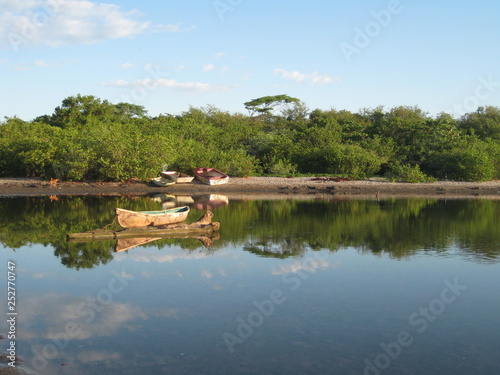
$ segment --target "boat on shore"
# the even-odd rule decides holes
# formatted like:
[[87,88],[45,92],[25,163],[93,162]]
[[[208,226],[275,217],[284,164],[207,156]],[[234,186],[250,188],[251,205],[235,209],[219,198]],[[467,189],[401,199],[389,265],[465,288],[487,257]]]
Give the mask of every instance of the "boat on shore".
[[168,180],[173,181],[178,184],[185,183],[190,183],[194,178],[194,176],[190,176],[186,174],[181,172],[168,171],[164,171],[160,173],[162,177]]
[[151,178],[151,183],[156,186],[163,187],[175,184],[175,181],[173,181],[166,179],[162,177]]
[[188,206],[183,206],[170,209],[158,211],[135,211],[119,208],[115,208],[115,212],[119,225],[125,228],[130,228],[150,226],[159,226],[178,223],[185,221],[189,213],[190,209]]
[[204,183],[210,185],[218,185],[223,184],[228,182],[229,176],[222,172],[216,169],[212,168],[197,168],[193,170],[195,178]]

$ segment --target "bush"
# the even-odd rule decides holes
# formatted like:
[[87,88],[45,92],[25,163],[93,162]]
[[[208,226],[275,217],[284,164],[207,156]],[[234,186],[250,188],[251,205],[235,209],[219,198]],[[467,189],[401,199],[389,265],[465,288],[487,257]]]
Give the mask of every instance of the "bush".
[[327,163],[326,168],[326,173],[345,175],[355,179],[364,178],[374,174],[380,170],[381,164],[381,160],[374,152],[364,149],[357,145],[348,144],[344,145],[335,145],[326,150],[325,155],[325,159]]
[[402,165],[400,164],[393,164],[390,167],[390,171],[386,173],[386,177],[389,181],[396,182],[406,182],[413,183],[432,182],[437,180],[433,177],[428,176],[419,169],[421,168],[417,165],[412,166],[407,164]]
[[474,181],[483,181],[492,180],[496,174],[495,167],[492,160],[488,154],[486,145],[482,142],[477,142],[463,148],[459,147],[452,149],[447,156],[448,160],[447,171],[448,177],[455,180]]
[[232,150],[228,151],[221,151],[214,154],[210,165],[232,176],[236,176],[240,177],[253,175],[255,171],[256,159],[248,154],[243,150]]
[[289,162],[280,159],[280,160],[277,161],[268,165],[266,169],[268,174],[274,176],[288,176],[297,174],[297,170],[296,166]]

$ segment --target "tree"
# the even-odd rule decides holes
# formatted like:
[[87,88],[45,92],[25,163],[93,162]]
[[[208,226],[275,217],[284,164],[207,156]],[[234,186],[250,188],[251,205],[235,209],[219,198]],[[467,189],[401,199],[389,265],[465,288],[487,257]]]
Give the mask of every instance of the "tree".
[[491,106],[479,107],[476,112],[471,113],[464,115],[460,122],[460,127],[465,130],[469,134],[475,134],[481,139],[485,139],[489,138],[495,140],[500,140],[500,108]]
[[93,96],[83,96],[79,94],[76,96],[71,96],[63,100],[61,106],[57,106],[53,114],[49,116],[43,115],[34,120],[62,128],[73,128],[82,129],[97,123],[125,123],[135,118],[146,118],[147,112],[142,106],[126,103],[119,103],[115,105],[106,100],[102,100]]
[[[299,104],[300,100],[283,94],[282,95],[266,96],[249,101],[244,103],[245,107],[250,113],[251,117],[256,114],[261,115],[271,115],[273,111],[285,109],[288,104],[294,103]],[[278,106],[278,108],[274,108]]]

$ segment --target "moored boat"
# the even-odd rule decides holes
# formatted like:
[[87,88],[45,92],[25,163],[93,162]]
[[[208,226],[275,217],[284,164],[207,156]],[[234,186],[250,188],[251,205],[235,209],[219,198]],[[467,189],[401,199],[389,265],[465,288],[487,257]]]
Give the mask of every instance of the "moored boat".
[[188,215],[190,210],[188,206],[184,206],[160,211],[135,211],[118,208],[115,209],[116,217],[120,226],[124,228],[129,228],[149,226],[158,226],[179,223],[185,221]]
[[216,169],[212,168],[197,168],[193,170],[195,177],[203,183],[210,185],[217,185],[227,183],[229,179],[229,176],[222,172]]
[[190,183],[194,178],[194,176],[190,176],[186,174],[181,172],[169,171],[161,171],[161,176],[166,179],[169,180],[173,181],[178,184],[181,183]]
[[166,178],[161,177],[151,178],[151,183],[157,186],[164,187],[170,185],[175,184],[175,181],[164,179]]

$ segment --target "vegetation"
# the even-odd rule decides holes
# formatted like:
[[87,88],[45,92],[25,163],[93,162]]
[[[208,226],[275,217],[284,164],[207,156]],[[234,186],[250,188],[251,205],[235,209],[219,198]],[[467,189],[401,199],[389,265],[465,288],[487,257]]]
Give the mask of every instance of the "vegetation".
[[0,177],[18,177],[31,176],[77,181],[91,180],[120,181],[135,177],[144,180],[156,175],[163,165],[168,164],[169,168],[189,173],[195,167],[212,166],[234,176],[269,175],[328,174],[358,179],[376,175],[385,176],[394,181],[421,182],[443,179],[482,181],[500,178],[500,107],[482,107],[457,119],[443,112],[434,119],[417,107],[399,106],[386,111],[381,107],[353,113],[343,110],[309,110],[300,100],[286,95],[267,96],[244,103],[249,115],[229,113],[211,106],[204,108],[192,108],[176,116],[169,115],[149,116],[142,106],[125,103],[112,104],[94,97],[77,95],[65,99],[53,114],[40,116],[31,121],[24,121],[16,117],[6,119],[0,123]]

